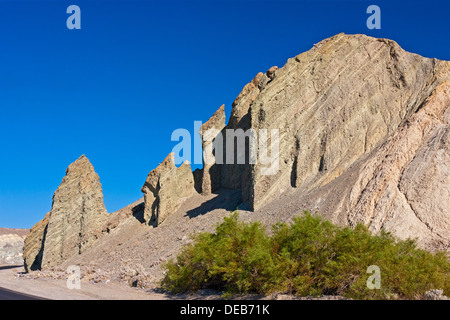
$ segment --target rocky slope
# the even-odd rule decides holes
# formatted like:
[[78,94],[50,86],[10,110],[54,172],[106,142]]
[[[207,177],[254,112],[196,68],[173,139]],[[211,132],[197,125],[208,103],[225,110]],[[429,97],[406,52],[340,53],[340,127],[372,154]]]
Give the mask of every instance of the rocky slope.
[[22,249],[24,242],[25,237],[29,234],[29,229],[20,229],[0,228],[0,265],[21,265],[23,262],[23,258]]
[[[359,35],[340,34],[316,44],[311,50],[289,59],[284,67],[271,69],[264,74],[260,73],[245,87],[234,103],[227,129],[251,129],[258,134],[264,130],[278,130],[278,153],[275,149],[277,169],[274,174],[266,174],[271,163],[224,164],[220,173],[221,187],[241,190],[243,199],[253,211],[261,208],[292,188],[299,189],[308,197],[300,197],[298,203],[323,215],[337,223],[354,225],[360,221],[376,232],[385,229],[403,238],[418,237],[420,243],[427,247],[447,248],[449,237],[450,202],[449,149],[448,151],[450,62],[424,58],[405,51],[394,41]],[[258,141],[256,145],[258,157],[265,153]],[[271,143],[269,138],[267,143],[269,151]]]
[[[54,205],[51,212],[33,228],[23,248],[26,265],[47,268],[58,265],[62,270],[71,263],[83,266],[85,274],[96,281],[114,278],[125,279],[133,285],[149,283],[162,276],[160,266],[162,261],[175,256],[179,248],[190,241],[189,235],[199,231],[212,231],[225,215],[238,208],[242,219],[270,225],[279,221],[288,221],[307,208],[340,225],[366,224],[374,233],[386,229],[401,238],[418,238],[419,245],[430,250],[450,248],[450,155],[449,148],[450,116],[450,63],[406,52],[394,41],[359,35],[340,34],[316,44],[311,50],[288,60],[284,67],[271,67],[267,72],[258,74],[243,89],[232,105],[230,120],[226,124],[223,105],[201,129],[203,147],[210,160],[193,173],[188,163],[176,168],[171,154],[149,174],[142,189],[144,198],[115,213],[106,215],[98,177],[85,159],[76,160],[84,169],[64,180],[54,197]],[[241,155],[235,147],[231,155],[235,164],[219,160],[218,137],[223,139],[223,157],[227,156],[226,130],[253,129],[258,136],[257,145],[246,139],[245,163],[235,163]],[[250,162],[248,147],[256,145],[258,157],[264,154],[260,140],[268,144],[272,163]],[[270,145],[276,138],[269,136],[272,128],[278,133],[278,150],[270,150]],[[267,141],[260,133],[269,129]],[[268,174],[274,163],[277,170]]]
[[273,175],[267,175],[262,172],[264,165],[259,162],[255,165],[242,166],[250,173],[250,179],[235,177],[228,173],[230,165],[225,165],[223,187],[242,188],[244,201],[249,201],[251,208],[258,209],[291,187],[312,189],[317,186],[325,185],[346,171],[354,162],[378,148],[397,131],[402,123],[418,110],[439,84],[446,81],[448,74],[448,63],[422,57],[404,51],[394,41],[373,38],[362,35],[350,35],[340,34],[316,45],[311,50],[290,59],[283,68],[271,70],[264,75],[258,74],[236,99],[228,128],[251,128],[257,131],[261,129],[279,129],[279,170]]

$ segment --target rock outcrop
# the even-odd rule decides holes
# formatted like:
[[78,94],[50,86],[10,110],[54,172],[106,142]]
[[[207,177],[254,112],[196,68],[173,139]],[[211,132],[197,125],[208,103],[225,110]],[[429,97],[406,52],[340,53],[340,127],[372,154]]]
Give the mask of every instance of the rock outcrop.
[[[213,191],[217,190],[220,186],[220,169],[216,164],[216,159],[215,155],[218,150],[215,146],[216,138],[222,134],[221,132],[225,127],[225,123],[226,119],[225,114],[225,105],[222,105],[213,115],[209,120],[202,125],[199,132],[202,140],[203,158],[202,180],[201,187],[201,193],[204,195],[209,195]],[[223,143],[223,138],[218,142]],[[223,156],[222,158],[220,163],[223,163]]]
[[[373,156],[362,162],[354,184],[349,188],[347,198],[340,201],[345,207],[348,222],[353,225],[359,222],[369,226],[372,231],[377,232],[383,229],[391,231],[401,238],[413,237],[418,239],[420,243],[429,248],[450,249],[450,106],[450,77],[445,80],[439,81],[434,90],[416,112],[410,116],[388,140],[377,151]],[[344,207],[335,206],[334,217],[342,216]]]
[[69,258],[79,254],[91,246],[93,242],[97,239],[108,216],[103,200],[102,188],[97,174],[88,159],[83,155],[68,167],[66,174],[53,197],[52,209],[44,219],[33,227],[30,234],[25,241],[24,252],[24,258],[26,269],[46,269],[57,265]]
[[[100,232],[109,234],[97,248],[84,254],[86,263],[109,250],[110,239],[117,239],[115,254],[97,260],[109,262],[112,267],[121,256],[137,252],[131,259],[146,261],[153,267],[173,255],[189,233],[207,227],[212,230],[212,224],[238,207],[248,219],[269,223],[288,220],[306,208],[338,224],[354,226],[361,222],[375,233],[386,230],[401,238],[418,238],[419,245],[428,249],[450,249],[450,62],[426,58],[405,51],[394,41],[359,35],[340,34],[316,44],[311,50],[288,60],[282,68],[272,67],[265,73],[258,73],[233,102],[229,122],[225,124],[225,109],[222,105],[201,129],[202,144],[209,161],[193,172],[188,161],[176,168],[173,152],[156,168],[150,172],[142,188],[144,198],[118,212],[107,220],[99,180],[88,160],[83,156],[69,167],[65,178],[55,194],[52,209],[43,220],[34,226],[25,241],[24,252],[25,265],[30,269],[48,268],[66,260],[71,263],[94,242]],[[123,248],[124,235],[140,237]],[[256,162],[250,161],[253,156],[250,147],[256,149]],[[151,243],[154,254],[148,259],[148,248]],[[262,154],[273,161],[269,163],[262,161]],[[165,221],[159,228],[153,229],[140,225],[158,226]],[[244,152],[237,147],[239,143],[244,144]]]
[[23,262],[23,255],[22,250],[24,243],[24,239],[29,233],[29,229],[20,229],[0,228],[0,265],[21,265]]
[[144,195],[144,219],[148,225],[156,227],[179,208],[180,204],[195,191],[194,184],[194,177],[189,162],[185,161],[178,169],[175,165],[174,153],[170,153],[160,165],[149,173],[145,183],[141,190]]
[[[251,82],[246,85],[233,103],[230,118],[225,128],[222,132],[223,141],[223,152],[224,158],[220,167],[220,187],[228,189],[242,189],[243,201],[247,202],[251,201],[249,197],[251,193],[252,184],[250,180],[251,178],[251,167],[248,163],[244,165],[237,163],[237,146],[240,142],[233,137],[233,142],[234,150],[227,149],[227,136],[226,132],[235,132],[238,130],[245,132],[251,128],[250,116],[249,111],[251,106],[270,79],[267,75],[260,72],[253,78]],[[244,156],[247,162],[248,158],[249,145],[248,140],[244,140]],[[230,158],[230,153],[233,160],[228,162],[226,157]]]
[[[450,239],[449,167],[448,136],[448,99],[449,62],[426,58],[404,51],[395,41],[359,35],[340,34],[316,44],[311,50],[288,60],[282,68],[272,67],[265,74],[259,73],[243,89],[234,102],[226,129],[252,131],[261,139],[260,133],[265,130],[278,132],[278,148],[274,151],[277,170],[269,174],[265,173],[268,165],[259,161],[249,163],[249,142],[247,136],[245,164],[225,162],[214,179],[220,179],[219,188],[241,189],[243,202],[252,210],[257,210],[293,188],[317,197],[299,203],[315,203],[313,208],[338,223],[353,225],[358,222],[363,222],[376,232],[385,227],[402,237],[421,235],[422,240],[444,243]],[[236,161],[236,147],[230,151],[224,142],[224,154],[232,152]],[[258,143],[256,147],[258,156],[265,152]],[[328,192],[335,193],[324,201],[323,194]],[[270,151],[271,137],[266,148]]]
[[23,252],[24,266],[27,271],[41,269],[42,263],[42,258],[44,246],[45,239],[50,213],[49,211],[44,217],[44,218],[34,225],[30,230],[29,234],[24,241]]
[[[273,68],[264,75],[258,74],[236,99],[228,128],[252,128],[257,133],[262,129],[279,131],[279,171],[272,175],[261,174],[262,164],[248,165],[231,173],[229,168],[225,168],[223,186],[235,188],[241,186],[244,201],[249,201],[251,209],[257,209],[275,198],[289,188],[306,186],[310,188],[326,184],[347,170],[351,164],[383,143],[398,129],[399,125],[415,112],[430,94],[436,84],[435,73],[437,61],[406,52],[393,41],[373,38],[362,35],[350,35],[340,34],[316,45],[313,49],[288,60],[285,66],[279,69]],[[250,171],[250,177],[241,174]]]

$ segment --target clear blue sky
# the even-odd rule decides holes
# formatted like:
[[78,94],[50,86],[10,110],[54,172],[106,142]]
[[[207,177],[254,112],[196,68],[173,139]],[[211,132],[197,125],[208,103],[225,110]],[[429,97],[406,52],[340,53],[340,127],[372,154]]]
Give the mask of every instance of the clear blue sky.
[[[160,163],[176,144],[170,140],[172,131],[178,128],[193,130],[193,120],[206,121],[222,103],[229,115],[232,102],[244,86],[260,71],[265,71],[275,65],[282,67],[287,59],[307,50],[321,40],[341,32],[366,34],[396,40],[406,51],[450,61],[449,1],[260,1],[254,0],[232,1],[66,1],[62,0],[44,1],[0,0],[0,227],[29,228],[42,218],[51,208],[53,193],[61,182],[68,165],[84,153],[90,159],[101,179],[107,210],[112,212],[142,197],[140,190],[148,173]],[[381,30],[370,30],[366,27],[367,7],[375,3],[381,7]],[[81,8],[81,30],[68,30],[66,8],[73,3]]]

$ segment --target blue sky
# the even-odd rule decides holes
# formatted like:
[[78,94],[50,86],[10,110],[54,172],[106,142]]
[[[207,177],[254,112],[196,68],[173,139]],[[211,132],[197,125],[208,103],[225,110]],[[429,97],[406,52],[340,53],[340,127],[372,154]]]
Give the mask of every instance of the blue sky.
[[[44,1],[0,0],[0,227],[29,228],[42,218],[51,208],[53,193],[61,182],[68,165],[84,153],[90,159],[100,177],[107,209],[112,212],[142,197],[140,190],[148,173],[160,163],[177,143],[170,140],[173,129],[184,128],[193,132],[194,120],[205,121],[224,103],[228,116],[233,101],[243,87],[260,71],[265,71],[275,65],[282,67],[287,59],[307,50],[321,40],[341,32],[366,34],[395,40],[406,50],[428,57],[450,60],[448,13],[450,9],[449,1],[260,1],[254,0],[232,1],[76,1]],[[381,30],[370,30],[366,27],[367,7],[376,3],[381,9]],[[81,30],[68,30],[66,8],[73,3],[81,8]]]

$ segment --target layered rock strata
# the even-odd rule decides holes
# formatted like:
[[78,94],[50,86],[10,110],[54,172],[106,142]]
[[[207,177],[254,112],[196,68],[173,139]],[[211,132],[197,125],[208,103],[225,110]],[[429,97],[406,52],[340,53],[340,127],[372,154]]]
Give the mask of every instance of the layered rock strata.
[[147,224],[155,227],[166,219],[169,215],[174,213],[179,207],[181,203],[195,191],[194,184],[194,177],[189,162],[185,161],[178,169],[175,165],[174,153],[170,153],[160,165],[149,173],[145,183],[142,188],[144,196],[144,219]]
[[[240,200],[239,206],[273,218],[283,210],[284,217],[309,209],[338,224],[354,226],[361,222],[375,233],[385,229],[402,238],[418,238],[420,246],[432,249],[450,249],[450,62],[426,58],[405,51],[394,41],[359,35],[340,34],[316,44],[311,50],[288,60],[282,68],[272,67],[265,73],[258,73],[233,102],[230,117],[227,124],[223,104],[202,127],[200,133],[205,156],[203,169],[192,170],[188,161],[176,168],[173,152],[148,175],[142,190],[145,198],[107,219],[99,178],[84,155],[70,166],[63,181],[54,196],[52,210],[35,226],[25,240],[23,258],[28,269],[50,268],[71,257],[75,257],[91,246],[101,232],[113,234],[124,220],[131,218],[155,227],[177,212],[185,201],[197,192],[201,192],[208,203],[178,214],[191,217],[215,210],[212,193],[224,189],[225,193],[233,194],[233,209]],[[260,161],[268,150],[273,163]],[[272,148],[274,140],[277,148]]]
[[[203,158],[202,180],[201,187],[201,193],[204,195],[209,195],[213,191],[217,190],[220,185],[220,173],[219,168],[216,164],[216,154],[220,149],[216,148],[216,143],[222,147],[223,141],[221,130],[225,128],[225,123],[226,119],[225,114],[225,105],[222,105],[213,115],[209,120],[202,125],[199,132],[202,140]],[[217,155],[220,159],[220,163],[223,163],[223,155]]]
[[103,200],[102,188],[98,176],[89,160],[83,155],[68,167],[61,184],[54,194],[52,208],[45,218],[33,227],[30,234],[25,241],[24,250],[24,259],[26,268],[33,270],[50,268],[73,256],[80,254],[89,247],[97,239],[108,216]]
[[356,161],[376,149],[398,130],[400,125],[416,112],[433,91],[438,82],[436,73],[442,64],[435,59],[429,59],[404,51],[394,41],[358,35],[339,34],[316,45],[313,49],[288,60],[285,66],[279,69],[274,67],[265,74],[260,73],[246,86],[234,102],[227,128],[232,129],[254,130],[257,134],[262,130],[279,130],[279,170],[273,175],[262,175],[262,163],[238,165],[223,164],[221,175],[221,187],[242,189],[244,201],[248,201],[254,211],[292,187],[305,187],[312,188],[326,184],[340,175]]
[[[340,34],[316,44],[311,50],[288,60],[282,68],[273,67],[264,74],[259,72],[252,81],[245,86],[233,104],[229,121],[222,135],[226,137],[225,130],[253,131],[256,135],[265,130],[278,132],[278,147],[276,151],[277,170],[272,174],[264,174],[267,164],[249,162],[249,135],[245,137],[246,163],[236,164],[236,146],[230,151],[224,141],[224,155],[231,152],[235,162],[223,164],[216,178],[221,180],[218,188],[240,189],[243,199],[251,210],[258,210],[288,191],[297,189],[310,198],[299,197],[299,204],[317,211],[338,223],[354,225],[360,221],[376,232],[384,228],[403,238],[416,236],[422,244],[447,248],[449,239],[450,193],[448,135],[449,94],[448,83],[450,75],[449,62],[426,58],[404,51],[395,41],[359,35]],[[256,143],[257,155],[262,155],[261,144]],[[266,147],[270,151],[270,138]]]

